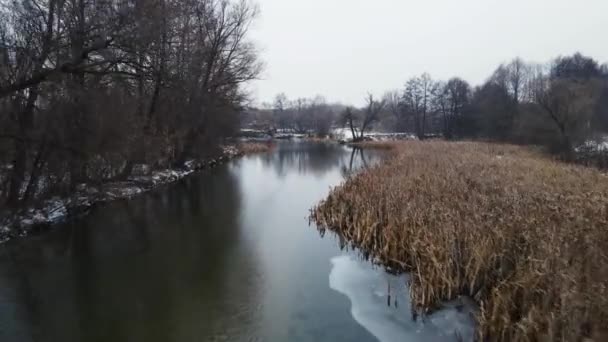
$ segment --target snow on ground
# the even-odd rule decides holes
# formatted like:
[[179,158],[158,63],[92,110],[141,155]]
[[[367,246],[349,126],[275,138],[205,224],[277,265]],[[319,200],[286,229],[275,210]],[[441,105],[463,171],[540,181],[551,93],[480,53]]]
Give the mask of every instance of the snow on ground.
[[602,137],[598,137],[598,138],[586,141],[585,143],[575,149],[576,152],[608,152],[608,136],[604,136]]
[[190,160],[184,163],[184,167],[179,169],[169,169],[150,171],[150,167],[146,165],[138,165],[136,175],[129,177],[126,181],[106,183],[99,188],[91,187],[84,184],[77,186],[76,192],[67,198],[54,197],[34,207],[8,217],[0,218],[0,244],[15,237],[26,235],[33,228],[39,226],[49,226],[65,220],[70,216],[85,212],[96,203],[101,203],[119,199],[128,199],[150,190],[160,185],[172,183],[181,179],[199,170],[213,166],[238,156],[240,152],[237,146],[222,146],[222,155],[217,158],[204,161]]
[[[417,139],[415,135],[410,133],[398,133],[376,132],[366,132],[364,136],[376,141],[402,140],[415,140]],[[353,137],[352,132],[350,128],[337,128],[332,130],[332,135],[340,140],[348,141],[352,141]]]
[[23,236],[27,234],[27,229],[38,225],[53,224],[63,221],[68,214],[68,206],[65,200],[58,197],[55,197],[45,201],[38,208],[31,208],[20,214],[11,218],[6,218],[0,222],[0,243],[5,242],[16,236]]
[[127,198],[131,198],[145,191],[141,186],[135,186],[128,183],[124,184],[116,183],[112,188],[108,189],[105,193],[109,200],[116,199]]
[[0,243],[3,243],[9,240],[10,240],[10,235],[11,231],[8,225],[4,225],[0,224]]
[[50,201],[49,205],[45,206],[45,209],[42,216],[46,218],[49,222],[57,222],[63,219],[67,214],[67,209],[65,204],[62,200],[57,197]]
[[[249,140],[257,140],[266,141],[270,139],[304,139],[308,137],[314,136],[314,132],[310,132],[307,134],[297,133],[289,129],[277,129],[272,136],[266,131],[251,129],[241,129],[241,135]],[[375,132],[366,132],[365,137],[375,141],[398,140],[416,139],[416,135],[409,133],[397,133]],[[353,136],[351,130],[347,126],[342,128],[338,128],[332,129],[330,133],[334,139],[344,141],[353,141]]]
[[338,139],[345,140],[353,140],[353,138],[352,131],[348,128],[337,128],[332,130],[332,135]]
[[38,208],[32,208],[28,210],[26,215],[21,219],[20,226],[29,226],[39,224],[50,223],[54,223],[58,222],[64,218],[67,214],[66,202],[58,197],[55,197],[46,201]]

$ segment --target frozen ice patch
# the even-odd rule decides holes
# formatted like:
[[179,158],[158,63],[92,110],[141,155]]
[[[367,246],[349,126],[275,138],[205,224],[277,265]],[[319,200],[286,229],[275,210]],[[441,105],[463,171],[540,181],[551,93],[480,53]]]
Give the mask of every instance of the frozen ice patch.
[[339,256],[331,260],[333,266],[329,278],[329,283],[331,288],[347,296],[351,302],[351,312],[354,319],[372,334],[382,342],[433,341],[473,341],[474,323],[471,314],[471,308],[457,309],[455,305],[447,305],[445,309],[423,319],[413,320],[405,276],[394,276],[372,266],[368,263],[357,260],[351,256]]

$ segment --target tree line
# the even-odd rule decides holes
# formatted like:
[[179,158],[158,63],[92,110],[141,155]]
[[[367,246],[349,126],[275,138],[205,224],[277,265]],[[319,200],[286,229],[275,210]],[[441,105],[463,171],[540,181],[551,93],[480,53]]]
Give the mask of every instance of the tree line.
[[[545,146],[552,151],[571,159],[576,148],[597,136],[601,136],[608,132],[608,66],[600,64],[592,58],[577,53],[570,56],[559,57],[546,64],[527,63],[520,58],[514,58],[511,62],[499,65],[483,84],[474,87],[461,78],[455,77],[445,81],[433,79],[427,72],[406,81],[402,89],[388,91],[381,98],[367,97],[365,106],[357,108],[333,104],[331,114],[324,119],[318,118],[323,112],[301,110],[300,101],[288,101],[285,95],[278,95],[273,103],[258,111],[257,122],[275,127],[291,127],[282,122],[324,122],[322,126],[343,127],[351,131],[355,140],[364,138],[364,132],[374,128],[386,131],[411,133],[420,139],[439,137],[450,139],[478,139]],[[309,133],[323,134],[327,129],[317,129],[316,125],[295,126],[306,128]]]
[[445,81],[435,81],[426,73],[408,80],[403,90],[390,92],[385,97],[396,130],[414,132],[419,139],[438,135],[450,139],[480,139],[525,144],[542,145],[567,158],[572,158],[575,148],[596,137],[608,133],[608,65],[601,65],[592,58],[577,53],[570,56],[559,57],[546,64],[527,63],[519,57],[499,66],[482,85],[475,87],[458,77]]
[[264,103],[258,108],[251,108],[243,113],[242,122],[243,126],[256,129],[267,132],[271,134],[280,133],[284,133],[307,134],[311,135],[324,136],[328,135],[338,122],[338,116],[345,106],[335,103],[328,103],[324,97],[319,95],[311,98],[299,98],[291,100],[283,93],[279,93],[274,99],[273,103]]
[[18,207],[47,195],[67,193],[80,186],[127,178],[137,164],[165,167],[182,165],[187,159],[215,153],[219,143],[239,129],[239,114],[248,100],[242,84],[257,77],[262,67],[254,45],[248,39],[248,30],[258,11],[256,6],[246,0],[0,0],[0,206]]

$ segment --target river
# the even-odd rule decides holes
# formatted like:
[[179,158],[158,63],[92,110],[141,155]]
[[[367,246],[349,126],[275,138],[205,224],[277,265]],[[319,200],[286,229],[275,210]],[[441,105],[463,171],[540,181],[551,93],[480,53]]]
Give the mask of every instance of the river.
[[378,161],[381,152],[355,152],[334,143],[281,143],[272,153],[244,157],[127,201],[120,201],[96,208],[87,216],[62,225],[43,235],[10,242],[0,247],[0,341],[88,341],[332,341],[442,341],[471,340],[473,323],[467,309],[448,308],[423,319],[412,321],[405,276],[393,276],[361,259],[356,252],[341,250],[339,239],[331,234],[322,237],[308,222],[309,209],[326,196],[332,186],[338,185],[351,170]]

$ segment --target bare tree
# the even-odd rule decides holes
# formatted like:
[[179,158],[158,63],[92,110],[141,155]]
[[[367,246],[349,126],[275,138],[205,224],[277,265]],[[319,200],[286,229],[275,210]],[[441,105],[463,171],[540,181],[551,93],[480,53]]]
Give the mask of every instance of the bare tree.
[[273,105],[273,113],[275,125],[277,128],[286,129],[293,129],[293,118],[289,118],[287,114],[288,109],[289,105],[289,101],[285,93],[280,93],[275,97]]
[[317,96],[313,98],[299,98],[290,102],[285,94],[279,94],[275,99],[273,106],[273,116],[274,126],[299,134],[315,134],[318,136],[325,136],[329,134],[335,119],[335,111],[332,105],[328,104],[325,98],[321,96]]
[[379,101],[375,100],[372,94],[367,95],[365,108],[358,111],[348,107],[343,114],[343,118],[350,128],[353,139],[355,142],[364,140],[366,130],[370,129],[380,118],[380,114],[384,109],[386,105],[386,100],[384,99]]
[[386,108],[394,118],[396,122],[395,129],[399,132],[405,132],[409,130],[408,114],[404,105],[402,96],[398,90],[394,90],[386,93],[383,98],[386,104]]
[[425,137],[427,130],[427,117],[429,113],[431,106],[433,97],[437,91],[436,87],[436,83],[432,80],[430,74],[424,72],[420,77],[420,82],[422,97],[422,136]]
[[310,100],[305,98],[299,98],[294,101],[292,111],[293,111],[294,125],[294,132],[301,134],[307,134],[312,128],[312,123],[313,121],[309,111]]
[[572,157],[576,145],[582,143],[586,137],[590,135],[593,107],[598,98],[597,85],[593,82],[579,82],[562,79],[555,79],[547,76],[536,81],[535,98],[536,102],[544,111],[554,124],[559,133],[559,138],[554,148],[568,158]]
[[530,71],[529,67],[522,59],[518,57],[506,66],[507,72],[507,80],[509,92],[511,93],[513,99],[517,104],[524,100],[524,92],[522,91],[529,75]]
[[255,48],[247,39],[249,27],[257,13],[257,7],[245,0],[187,0],[183,1],[149,0],[92,1],[88,0],[16,0],[0,2],[0,152],[0,165],[11,164],[10,171],[0,171],[0,201],[15,206],[28,202],[32,197],[64,192],[82,183],[94,184],[129,176],[134,163],[148,163],[154,165],[180,165],[187,158],[213,153],[224,138],[233,134],[238,127],[239,113],[248,100],[242,84],[256,77],[262,67]]
[[467,82],[459,78],[451,78],[445,85],[443,95],[445,98],[447,108],[444,126],[446,127],[445,131],[446,137],[451,138],[457,133],[462,135],[466,130],[467,123],[463,121],[463,117],[470,99],[471,93],[471,88]]
[[424,133],[422,127],[422,114],[421,116],[422,108],[423,96],[420,89],[421,89],[420,80],[415,77],[407,81],[404,92],[403,98],[403,102],[405,106],[405,110],[407,114],[413,118],[413,121],[416,135],[420,138],[423,138]]
[[436,110],[437,114],[441,117],[441,128],[443,136],[448,139],[452,138],[452,133],[453,133],[451,128],[452,124],[451,120],[452,114],[451,110],[450,101],[449,90],[446,83],[439,80],[435,85],[436,91],[435,95],[433,99],[433,105]]
[[433,102],[433,98],[437,90],[436,88],[436,84],[428,73],[423,73],[421,76],[412,78],[406,83],[403,99],[407,111],[414,119],[415,130],[419,139],[425,139],[427,128],[427,121]]
[[321,96],[317,96],[310,102],[310,106],[309,110],[312,121],[312,132],[319,137],[323,137],[328,135],[334,122],[334,113],[331,107],[327,103],[326,99]]

